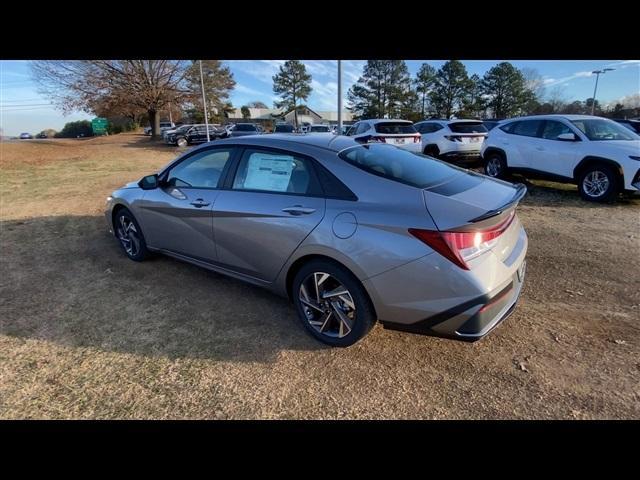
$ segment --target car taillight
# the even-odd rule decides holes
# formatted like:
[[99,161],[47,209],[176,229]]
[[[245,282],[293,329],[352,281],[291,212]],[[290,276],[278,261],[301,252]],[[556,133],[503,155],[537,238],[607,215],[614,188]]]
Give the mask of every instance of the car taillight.
[[385,137],[379,136],[373,136],[367,141],[370,143],[386,143]]
[[420,143],[421,139],[421,135],[419,134],[414,136],[414,143]]
[[509,217],[505,221],[498,225],[489,229],[478,231],[458,232],[438,231],[410,228],[408,232],[457,265],[465,270],[469,270],[468,261],[492,249],[497,244],[499,236],[510,227],[515,215],[513,210]]

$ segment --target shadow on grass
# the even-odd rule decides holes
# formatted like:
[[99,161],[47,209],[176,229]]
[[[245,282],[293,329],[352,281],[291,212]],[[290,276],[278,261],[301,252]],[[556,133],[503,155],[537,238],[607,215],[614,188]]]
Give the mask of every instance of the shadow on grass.
[[18,338],[46,340],[73,347],[90,347],[145,356],[164,356],[172,358],[197,358],[247,362],[273,362],[281,350],[317,350],[325,347],[306,334],[289,301],[260,288],[184,263],[160,256],[139,263],[128,260],[113,237],[106,232],[104,218],[93,216],[61,216],[35,218],[19,221],[0,222],[3,268],[0,284],[0,333]]
[[583,200],[578,191],[577,186],[570,184],[558,183],[545,180],[531,180],[519,175],[514,175],[506,180],[516,183],[524,183],[527,187],[527,195],[525,198],[525,204],[535,203],[536,206],[546,207],[551,206],[555,207],[562,206],[568,206],[586,208],[601,208],[631,205],[640,206],[640,197],[635,196],[635,198],[625,194],[620,195],[616,200],[609,203],[600,203]]

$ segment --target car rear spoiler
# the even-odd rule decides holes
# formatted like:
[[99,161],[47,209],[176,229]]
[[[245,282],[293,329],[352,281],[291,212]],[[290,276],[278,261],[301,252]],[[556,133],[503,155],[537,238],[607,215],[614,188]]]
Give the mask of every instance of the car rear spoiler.
[[469,220],[470,223],[476,223],[499,215],[518,204],[522,199],[526,195],[527,189],[525,185],[521,183],[515,185],[516,191],[512,199],[503,205],[495,209],[487,211],[487,212],[473,219]]

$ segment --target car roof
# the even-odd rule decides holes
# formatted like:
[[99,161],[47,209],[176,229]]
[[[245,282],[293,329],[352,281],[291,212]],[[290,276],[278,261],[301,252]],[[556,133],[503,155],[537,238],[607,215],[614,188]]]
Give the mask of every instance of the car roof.
[[518,117],[513,118],[508,121],[521,120],[544,120],[546,119],[550,120],[555,119],[563,119],[571,121],[573,120],[590,119],[604,119],[604,117],[594,116],[590,115],[568,114],[549,114],[545,115],[537,115]]
[[270,146],[278,148],[286,148],[288,143],[292,146],[301,145],[305,145],[329,150],[334,152],[338,152],[346,148],[353,146],[362,145],[352,138],[333,134],[334,133],[323,133],[311,135],[300,134],[274,133],[269,135],[252,135],[218,140],[204,144],[203,146],[208,145],[236,144],[241,145],[247,144],[259,146]]
[[374,124],[381,123],[391,122],[396,123],[403,123],[412,124],[413,122],[407,120],[397,119],[363,119],[359,121],[365,122],[369,122]]

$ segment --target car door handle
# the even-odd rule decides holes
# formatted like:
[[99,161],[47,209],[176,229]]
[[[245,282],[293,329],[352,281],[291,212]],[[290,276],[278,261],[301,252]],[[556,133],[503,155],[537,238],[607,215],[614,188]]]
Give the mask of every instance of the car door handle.
[[295,206],[283,208],[282,211],[288,213],[292,215],[299,215],[315,213],[316,209],[310,208],[306,208],[302,206],[298,205],[295,205]]
[[202,199],[197,199],[194,201],[189,203],[197,208],[199,208],[204,207],[210,205],[210,202],[206,202]]

